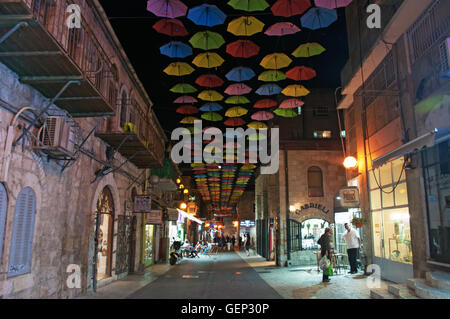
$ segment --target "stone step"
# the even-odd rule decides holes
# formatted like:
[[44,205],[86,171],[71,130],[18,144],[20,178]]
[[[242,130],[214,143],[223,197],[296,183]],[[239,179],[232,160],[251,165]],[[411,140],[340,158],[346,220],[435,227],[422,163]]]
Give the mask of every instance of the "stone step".
[[411,279],[407,279],[407,287],[412,290],[415,291],[416,287],[416,283],[419,282],[426,282],[422,279],[416,278],[409,278]]
[[415,283],[415,293],[418,297],[426,299],[450,299],[450,291],[438,289],[431,287],[426,284],[425,280],[416,280]]
[[419,299],[415,294],[414,290],[410,289],[407,285],[408,284],[391,284],[393,285],[388,285],[388,292],[393,295],[397,298],[402,299]]
[[441,272],[427,272],[426,275],[426,280],[429,285],[434,288],[442,290],[450,291],[450,274],[445,273]]
[[396,299],[394,295],[390,294],[389,292],[384,289],[380,288],[375,288],[377,289],[371,289],[370,291],[370,295],[372,299]]

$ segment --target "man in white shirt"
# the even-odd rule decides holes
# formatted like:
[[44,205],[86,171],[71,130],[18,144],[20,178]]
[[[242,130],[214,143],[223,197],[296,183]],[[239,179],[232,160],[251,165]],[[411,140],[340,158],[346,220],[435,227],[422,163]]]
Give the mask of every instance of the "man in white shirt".
[[357,231],[351,227],[348,223],[343,224],[347,230],[347,233],[343,235],[343,237],[347,244],[347,249],[348,257],[350,265],[350,274],[354,274],[357,273],[357,263],[356,259],[357,259],[358,252],[361,246],[361,240],[358,231]]

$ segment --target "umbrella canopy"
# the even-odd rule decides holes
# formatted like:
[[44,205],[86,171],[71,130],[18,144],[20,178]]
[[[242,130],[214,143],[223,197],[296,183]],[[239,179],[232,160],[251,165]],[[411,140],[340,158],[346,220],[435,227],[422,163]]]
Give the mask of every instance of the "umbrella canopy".
[[179,0],[148,0],[147,6],[147,10],[160,17],[170,18],[174,18],[182,16],[185,16],[188,8],[184,3]]
[[315,0],[315,3],[316,7],[320,7],[330,9],[335,9],[341,7],[345,7],[349,5],[352,1],[353,0]]
[[248,110],[239,106],[234,107],[230,108],[226,111],[225,116],[230,117],[240,117],[248,113]]
[[244,96],[229,96],[225,101],[225,103],[230,104],[236,104],[234,105],[241,104],[247,104],[251,102]]
[[205,112],[214,112],[222,110],[223,108],[220,104],[212,102],[207,102],[209,103],[205,103],[200,109],[200,111]]
[[226,74],[226,78],[230,81],[239,82],[247,81],[251,79],[256,75],[253,71],[253,70],[247,67],[235,67],[230,71]]
[[206,90],[199,93],[198,98],[202,99],[201,100],[213,102],[215,101],[219,101],[223,100],[224,97],[218,92],[214,90]]
[[214,52],[205,52],[197,55],[192,62],[194,64],[199,67],[206,68],[214,68],[219,66],[223,64],[224,60],[221,56]]
[[274,113],[279,116],[288,118],[292,118],[297,116],[298,114],[296,112],[291,109],[279,109],[281,108],[274,110]]
[[244,95],[250,93],[252,90],[252,88],[243,83],[236,83],[229,85],[225,91],[226,94],[231,95]]
[[326,51],[326,49],[321,45],[318,43],[314,42],[312,43],[308,43],[300,45],[292,54],[293,56],[298,58],[303,57],[308,58],[306,57],[311,57],[316,55],[320,55],[322,53]]
[[218,33],[210,31],[201,31],[193,35],[189,41],[194,48],[200,48],[198,49],[208,50],[217,49],[221,47],[225,42],[225,41],[222,36]]
[[180,121],[180,123],[185,124],[194,124],[195,121],[197,121],[201,120],[195,117],[189,116],[184,118]]
[[252,114],[251,118],[256,121],[267,121],[273,119],[274,117],[273,113],[265,111],[259,111],[253,114]]
[[177,113],[189,115],[198,113],[199,111],[199,109],[191,105],[184,105],[179,107],[178,107],[176,111]]
[[235,127],[245,125],[245,121],[241,118],[230,118],[223,123],[227,126]]
[[165,45],[160,48],[160,53],[167,56],[171,58],[184,58],[188,56],[192,55],[192,48],[188,45],[182,42],[177,41],[173,41]]
[[285,88],[281,93],[287,96],[295,97],[299,97],[308,95],[311,92],[304,87],[304,86],[296,84],[293,85],[290,85]]
[[227,31],[237,36],[250,36],[263,31],[264,25],[261,21],[254,17],[250,16],[243,16],[238,18],[231,21],[228,25]]
[[301,31],[299,27],[294,24],[290,22],[279,22],[269,27],[264,33],[269,36],[282,36],[294,34]]
[[267,96],[276,95],[282,92],[282,88],[277,85],[273,83],[270,83],[268,84],[263,85],[255,92],[259,95],[263,95]]
[[277,70],[283,68],[284,68],[290,65],[292,61],[286,54],[282,53],[273,53],[264,57],[262,61],[261,60],[260,65],[267,69],[273,69]]
[[197,91],[197,89],[191,85],[186,83],[181,83],[177,84],[170,89],[171,92],[176,93],[185,94],[189,93],[193,93]]
[[269,71],[265,71],[258,76],[258,80],[266,82],[275,82],[284,80],[287,78],[285,73],[281,71],[277,70],[267,70]]
[[278,105],[277,101],[270,99],[263,99],[256,102],[253,107],[256,108],[260,109],[269,108],[273,107]]
[[273,15],[278,16],[289,17],[302,14],[311,7],[311,3],[310,0],[278,0],[271,8]]
[[214,74],[205,74],[198,77],[195,82],[197,85],[210,88],[218,87],[222,86],[224,82],[221,78]]
[[280,104],[279,108],[284,109],[290,109],[300,107],[304,105],[304,102],[298,99],[287,99]]
[[173,62],[168,65],[163,71],[165,73],[171,76],[182,76],[190,74],[195,71],[194,70],[190,65],[184,62]]
[[317,75],[315,70],[314,69],[303,66],[297,66],[286,72],[286,76],[291,79],[297,81],[304,81],[309,80],[313,78]]
[[197,103],[198,101],[195,97],[184,95],[186,96],[181,96],[176,99],[173,103],[179,104],[192,103]]
[[241,10],[249,12],[259,11],[263,11],[269,7],[269,4],[264,0],[230,0],[227,4],[237,10]]
[[237,40],[227,45],[226,52],[234,57],[244,58],[248,58],[254,56],[258,54],[260,50],[260,47],[253,42],[249,40]]
[[[259,130],[260,129],[268,129],[268,127],[265,123],[256,121],[249,123],[247,126],[253,129]],[[272,116],[273,118],[273,115]]]
[[334,8],[333,10],[324,8],[311,8],[306,14],[301,17],[301,22],[303,27],[315,30],[322,28],[326,28],[336,21],[338,17],[337,12]]
[[187,17],[189,19],[197,25],[212,27],[214,26],[223,24],[227,16],[220,10],[217,6],[208,4],[204,4],[193,8],[189,10]]
[[201,118],[209,121],[213,121],[215,122],[220,121],[224,118],[218,113],[214,112],[208,112],[201,115]]
[[180,20],[176,19],[161,19],[153,25],[153,28],[159,33],[167,35],[172,37],[179,36],[187,36],[188,32],[184,25]]

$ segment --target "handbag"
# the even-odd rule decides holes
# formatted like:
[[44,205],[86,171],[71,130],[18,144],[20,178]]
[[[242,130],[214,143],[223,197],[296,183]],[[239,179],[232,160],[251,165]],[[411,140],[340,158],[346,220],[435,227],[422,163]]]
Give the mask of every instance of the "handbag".
[[325,255],[320,259],[319,264],[319,268],[324,271],[329,268],[331,264],[327,256]]
[[331,262],[328,268],[324,270],[324,275],[331,276],[333,276],[333,268]]

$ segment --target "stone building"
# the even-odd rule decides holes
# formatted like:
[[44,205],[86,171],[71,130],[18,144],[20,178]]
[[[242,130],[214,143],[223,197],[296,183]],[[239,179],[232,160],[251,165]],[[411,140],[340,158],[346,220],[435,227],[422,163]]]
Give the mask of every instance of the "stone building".
[[[0,298],[71,298],[93,290],[93,285],[101,286],[142,268],[143,226],[146,214],[133,214],[134,197],[149,191],[150,168],[163,166],[166,138],[151,109],[152,103],[139,80],[114,33],[102,8],[96,0],[63,1],[37,0],[2,1],[0,5],[3,19],[7,19],[9,23],[1,23],[0,68]],[[80,27],[65,23],[70,15],[69,4],[77,4],[81,10]]]

